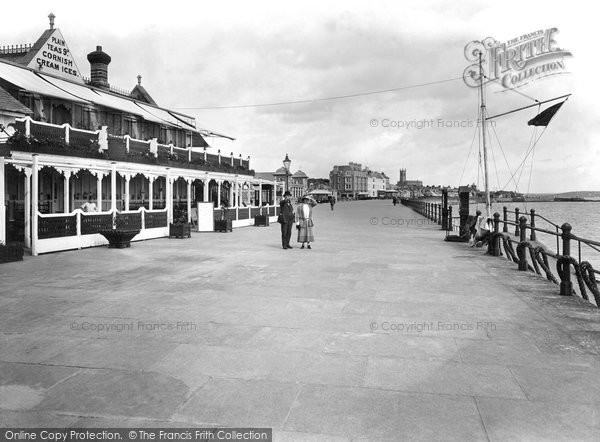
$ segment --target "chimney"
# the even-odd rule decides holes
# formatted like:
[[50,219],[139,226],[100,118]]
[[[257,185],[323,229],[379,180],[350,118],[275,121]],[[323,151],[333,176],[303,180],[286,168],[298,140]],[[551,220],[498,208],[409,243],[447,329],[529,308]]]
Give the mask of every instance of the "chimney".
[[87,58],[91,66],[91,85],[107,89],[109,88],[108,77],[108,66],[111,62],[111,58],[109,55],[102,51],[102,46],[97,46],[95,51],[88,54]]

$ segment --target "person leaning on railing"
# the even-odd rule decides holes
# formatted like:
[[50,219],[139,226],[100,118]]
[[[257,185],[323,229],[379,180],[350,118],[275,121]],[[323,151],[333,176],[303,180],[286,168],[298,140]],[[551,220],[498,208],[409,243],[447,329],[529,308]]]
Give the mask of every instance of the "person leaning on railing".
[[98,211],[97,207],[95,203],[91,201],[91,198],[89,198],[88,201],[87,201],[81,205],[81,209],[85,212],[94,212]]

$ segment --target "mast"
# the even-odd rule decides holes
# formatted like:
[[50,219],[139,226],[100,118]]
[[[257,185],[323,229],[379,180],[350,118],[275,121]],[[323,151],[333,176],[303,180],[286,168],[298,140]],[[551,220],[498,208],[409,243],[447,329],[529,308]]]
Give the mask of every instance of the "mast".
[[484,176],[485,196],[486,218],[491,218],[491,205],[489,189],[488,174],[487,148],[486,141],[486,123],[485,112],[486,108],[485,101],[484,79],[482,63],[482,53],[480,50],[479,55],[479,69],[480,79],[481,115],[481,127],[484,162]]

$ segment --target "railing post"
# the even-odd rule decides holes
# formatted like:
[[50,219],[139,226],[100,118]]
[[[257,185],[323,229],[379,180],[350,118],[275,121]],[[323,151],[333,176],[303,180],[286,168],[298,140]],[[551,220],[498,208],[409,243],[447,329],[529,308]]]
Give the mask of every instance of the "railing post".
[[70,144],[70,127],[68,123],[67,123],[64,125],[65,129],[65,142],[66,144]]
[[530,239],[532,241],[536,241],[536,234],[534,229],[535,227],[535,211],[536,210],[532,209],[530,211],[530,228],[531,226]]
[[[572,287],[570,265],[569,263],[564,263],[566,269],[559,276],[561,277],[560,290],[560,295],[565,296],[571,296],[573,291],[573,285]],[[568,223],[564,223],[561,227],[562,232],[561,236],[563,241],[563,251],[562,256],[570,256],[570,241],[572,226]]]
[[515,236],[520,236],[519,219],[519,208],[515,208],[515,225],[516,223],[515,230]]
[[30,117],[26,117],[25,120],[25,134],[28,138],[31,134],[31,119]]
[[[520,242],[522,243],[526,241],[526,228],[527,218],[524,216],[519,217],[520,237]],[[520,257],[519,255],[519,271],[525,271],[528,269],[527,262],[527,255],[525,249]]]
[[520,233],[519,238],[520,236],[520,242],[524,242],[527,241],[526,233],[527,225],[527,219],[524,215],[519,218],[519,223]]
[[448,193],[447,189],[443,189],[442,194],[441,218],[441,229],[444,230],[449,230],[447,229],[448,221]]
[[491,252],[492,256],[500,256],[500,236],[496,234],[498,234],[499,233],[500,215],[497,211],[493,216],[494,229],[494,233]]
[[508,217],[508,209],[505,205],[503,208],[503,224],[504,222],[503,228],[503,232],[506,233],[508,232],[508,223],[507,225]]

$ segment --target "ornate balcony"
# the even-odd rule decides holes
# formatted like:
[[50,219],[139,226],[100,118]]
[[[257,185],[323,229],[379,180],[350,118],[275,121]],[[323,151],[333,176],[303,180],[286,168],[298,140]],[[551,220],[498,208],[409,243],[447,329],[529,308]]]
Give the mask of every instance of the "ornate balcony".
[[157,143],[155,139],[146,141],[132,138],[128,136],[119,136],[108,134],[105,126],[99,131],[88,131],[72,128],[69,124],[57,125],[35,121],[28,117],[16,120],[14,124],[15,132],[8,140],[3,150],[27,152],[78,157],[91,158],[147,164],[151,164],[169,167],[228,173],[254,176],[254,171],[249,168],[249,159],[236,158],[195,151],[191,148],[181,148]]

